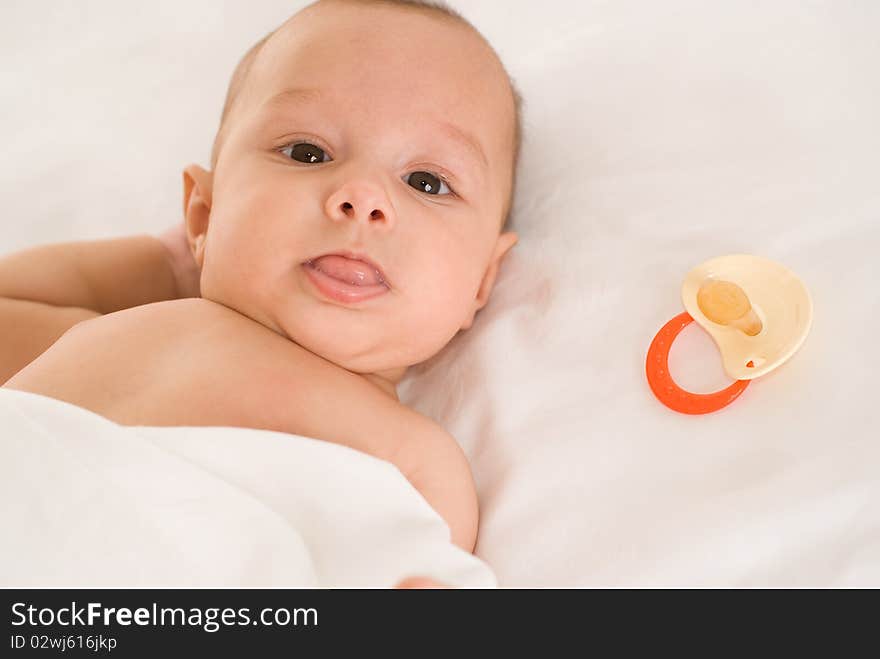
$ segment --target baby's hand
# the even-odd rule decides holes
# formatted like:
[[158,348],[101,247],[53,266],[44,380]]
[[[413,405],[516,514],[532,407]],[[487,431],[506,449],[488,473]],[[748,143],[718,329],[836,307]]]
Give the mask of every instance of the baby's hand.
[[187,239],[184,222],[179,222],[157,236],[162,243],[168,250],[170,263],[175,277],[179,298],[200,297],[200,270],[190,250]]
[[406,577],[394,586],[395,589],[448,589],[452,586],[437,581],[429,577],[422,576]]

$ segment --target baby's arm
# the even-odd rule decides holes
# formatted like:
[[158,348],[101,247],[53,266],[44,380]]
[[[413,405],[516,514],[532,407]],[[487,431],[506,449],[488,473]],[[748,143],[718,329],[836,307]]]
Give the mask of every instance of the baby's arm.
[[144,304],[177,298],[177,288],[168,250],[157,237],[143,235],[103,240],[70,242],[37,246],[11,254],[0,259],[0,297],[39,302],[58,307],[77,307],[104,314]]
[[64,334],[71,326],[102,314],[89,310],[76,307],[58,307],[33,301],[11,299],[0,297],[0,366],[0,384],[5,382],[39,356]]
[[165,238],[143,235],[116,239],[60,243],[29,248],[0,258],[0,351],[0,383],[4,382],[53,344],[67,329],[80,322],[99,315],[148,303],[179,298],[181,292],[174,264],[175,257]]
[[418,454],[408,468],[405,458],[399,462],[401,470],[412,484],[447,523],[450,528],[452,542],[472,554],[476,543],[479,517],[478,502],[475,485],[467,458],[454,438],[440,426],[435,426],[431,433],[422,437],[417,449]]

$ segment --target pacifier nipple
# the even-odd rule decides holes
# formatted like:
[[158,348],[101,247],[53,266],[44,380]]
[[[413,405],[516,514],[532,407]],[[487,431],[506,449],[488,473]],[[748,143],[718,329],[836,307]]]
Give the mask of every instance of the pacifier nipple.
[[763,328],[762,322],[755,312],[745,292],[737,285],[731,282],[709,278],[705,280],[697,292],[697,304],[700,310],[710,321],[722,325],[734,327],[749,336],[754,336],[760,333]]

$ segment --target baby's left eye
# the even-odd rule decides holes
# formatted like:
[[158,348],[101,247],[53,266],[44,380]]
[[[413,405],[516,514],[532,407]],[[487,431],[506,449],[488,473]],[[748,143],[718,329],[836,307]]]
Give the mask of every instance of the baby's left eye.
[[434,195],[439,195],[442,188],[446,185],[447,195],[452,193],[445,180],[432,173],[421,171],[411,173],[407,179],[407,183],[423,192]]
[[305,163],[325,162],[326,153],[319,147],[308,142],[299,142],[283,146],[279,151],[284,154],[289,148],[291,153],[289,157],[293,160]]

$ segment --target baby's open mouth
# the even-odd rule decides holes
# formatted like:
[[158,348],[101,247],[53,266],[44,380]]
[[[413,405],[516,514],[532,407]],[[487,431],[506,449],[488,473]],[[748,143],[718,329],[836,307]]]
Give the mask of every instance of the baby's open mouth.
[[391,288],[380,268],[362,257],[337,253],[324,255],[307,260],[302,266],[315,288],[326,297],[344,303],[352,303],[359,302],[388,293]]
[[342,254],[329,254],[309,259],[305,264],[333,278],[354,286],[375,286],[380,285],[388,287],[384,274],[379,267],[362,257],[350,256]]

